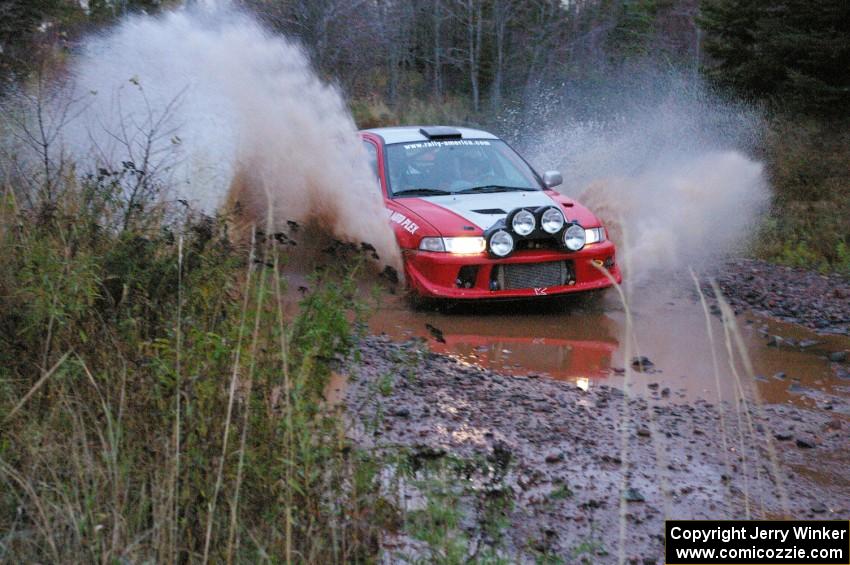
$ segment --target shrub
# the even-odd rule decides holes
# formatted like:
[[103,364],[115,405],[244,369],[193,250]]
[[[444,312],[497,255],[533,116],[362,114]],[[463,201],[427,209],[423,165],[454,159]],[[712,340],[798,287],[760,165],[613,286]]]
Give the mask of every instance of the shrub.
[[286,285],[278,267],[286,259],[285,250],[273,240],[258,239],[251,245],[233,245],[229,239],[227,218],[164,209],[144,222],[126,222],[127,205],[103,180],[91,179],[69,188],[48,207],[21,208],[8,190],[0,214],[0,437],[0,557],[17,561],[61,562],[240,560],[274,559],[318,562],[363,560],[375,553],[377,525],[370,523],[369,504],[374,491],[374,464],[346,444],[340,418],[324,406],[322,395],[332,366],[347,354],[353,342],[352,325],[363,311],[353,296],[353,279],[363,260],[355,256],[316,277],[295,314],[286,314]]

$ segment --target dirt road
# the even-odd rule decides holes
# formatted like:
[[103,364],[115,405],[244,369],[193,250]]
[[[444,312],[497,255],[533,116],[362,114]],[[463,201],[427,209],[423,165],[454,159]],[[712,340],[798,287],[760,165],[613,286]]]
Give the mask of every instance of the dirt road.
[[[369,337],[361,344],[362,364],[348,385],[345,398],[359,444],[372,448],[405,446],[411,460],[446,461],[448,466],[436,469],[462,469],[450,480],[456,489],[448,501],[442,493],[435,501],[416,481],[428,484],[427,468],[422,467],[401,488],[389,489],[397,504],[415,516],[441,502],[462,509],[457,532],[477,551],[523,561],[546,557],[593,563],[615,562],[622,548],[629,562],[661,563],[663,519],[710,519],[756,517],[846,517],[850,511],[850,479],[846,476],[848,420],[829,412],[778,404],[739,410],[726,403],[718,406],[702,401],[679,403],[662,391],[647,398],[627,398],[621,390],[602,385],[584,391],[570,383],[550,379],[505,376],[422,350],[420,342],[396,343],[382,337]],[[392,559],[423,557],[425,544],[403,530],[383,540]],[[835,398],[837,411],[847,413],[846,400]],[[495,499],[502,501],[496,520],[490,507]]]
[[[843,286],[819,275],[784,269],[788,292],[756,291],[780,280],[771,267],[740,261],[719,280],[739,315],[733,317],[754,370],[747,372],[739,350],[727,343],[717,304],[708,302],[708,321],[694,288],[636,289],[632,306],[633,334],[625,333],[625,312],[610,295],[599,304],[463,310],[448,312],[412,311],[403,301],[385,303],[370,323],[374,334],[361,342],[361,363],[340,390],[352,425],[352,435],[363,447],[404,453],[384,487],[401,512],[403,525],[382,540],[387,561],[445,557],[454,549],[478,558],[501,557],[510,561],[617,562],[621,551],[629,563],[662,563],[664,519],[778,518],[846,518],[850,513],[850,378],[846,356],[850,341],[843,335]],[[795,304],[796,319],[813,329],[779,320],[788,304]],[[812,284],[826,284],[834,292],[804,296]],[[633,367],[632,356],[647,356],[653,365]],[[776,317],[770,318],[748,311],[749,306]]]

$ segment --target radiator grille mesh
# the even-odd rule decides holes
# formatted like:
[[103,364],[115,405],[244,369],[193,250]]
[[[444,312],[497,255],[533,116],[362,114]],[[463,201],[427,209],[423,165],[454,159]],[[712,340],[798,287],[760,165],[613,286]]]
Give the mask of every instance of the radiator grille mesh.
[[510,264],[498,265],[495,269],[495,277],[501,289],[517,289],[538,288],[565,285],[573,278],[571,266],[567,261],[554,261],[554,262],[519,264]]

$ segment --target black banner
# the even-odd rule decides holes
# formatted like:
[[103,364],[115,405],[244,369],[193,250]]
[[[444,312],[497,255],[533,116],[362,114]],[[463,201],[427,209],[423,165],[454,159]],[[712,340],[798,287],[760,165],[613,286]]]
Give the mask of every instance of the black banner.
[[665,561],[667,565],[711,565],[715,564],[746,565],[850,565],[850,521],[775,521],[767,520],[691,521],[681,520],[665,522]]

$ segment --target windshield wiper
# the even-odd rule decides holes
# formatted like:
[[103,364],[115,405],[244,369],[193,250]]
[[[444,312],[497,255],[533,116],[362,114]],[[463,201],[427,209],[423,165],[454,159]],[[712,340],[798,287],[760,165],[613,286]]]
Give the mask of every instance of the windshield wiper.
[[504,186],[501,185],[486,185],[482,186],[472,187],[457,191],[457,193],[479,193],[496,192],[519,191],[536,191],[539,189],[528,187]]
[[392,196],[409,195],[420,195],[424,196],[443,195],[449,195],[453,193],[445,190],[429,188],[415,188],[413,189],[408,189],[394,192]]

